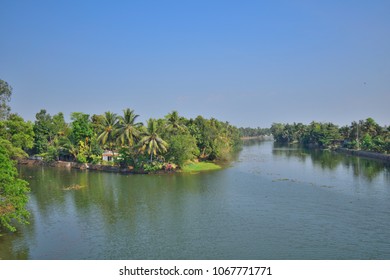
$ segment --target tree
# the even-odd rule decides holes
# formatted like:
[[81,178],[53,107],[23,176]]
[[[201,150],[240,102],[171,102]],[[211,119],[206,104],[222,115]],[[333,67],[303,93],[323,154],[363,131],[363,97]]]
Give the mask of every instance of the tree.
[[53,138],[54,136],[52,119],[51,115],[47,113],[45,109],[41,109],[36,115],[36,119],[34,125],[33,132],[34,130],[34,142],[33,153],[37,154],[41,154],[46,152],[48,148],[49,143]]
[[103,131],[98,137],[98,141],[104,145],[108,142],[109,149],[112,150],[114,145],[118,122],[118,118],[116,114],[108,111],[103,115],[102,122],[100,125]]
[[186,161],[195,159],[199,154],[199,150],[196,144],[196,139],[188,133],[184,135],[176,135],[172,136],[169,140],[169,150],[167,154],[167,157],[170,161],[175,163],[182,167]]
[[362,135],[367,134],[372,137],[374,137],[380,134],[382,129],[375,121],[375,120],[371,118],[367,118],[362,124],[361,127]]
[[157,155],[157,152],[166,152],[167,150],[168,145],[157,133],[157,121],[154,119],[149,119],[147,123],[147,131],[144,133],[146,134],[140,141],[141,152],[146,150],[149,155],[150,155],[150,161],[153,161],[153,155]]
[[10,101],[12,93],[12,87],[6,82],[0,79],[0,120],[2,120],[6,119],[10,111],[10,108],[7,103]]
[[84,142],[87,141],[87,143],[92,136],[93,134],[91,123],[89,119],[89,115],[79,112],[74,112],[72,113],[71,114],[71,121],[72,119],[71,128],[71,133],[70,137],[74,143],[79,143],[80,141]]
[[165,116],[166,122],[166,127],[168,131],[174,134],[176,134],[180,132],[185,132],[186,130],[185,124],[184,126],[181,121],[177,111],[172,111],[172,112]]
[[140,130],[142,126],[142,122],[136,122],[136,120],[139,116],[134,113],[134,110],[130,110],[128,107],[127,109],[123,110],[123,116],[119,116],[118,118],[119,120],[117,126],[118,140],[123,147],[123,145],[127,145],[130,147],[134,146],[135,142],[140,138]]
[[285,125],[281,123],[273,123],[270,129],[271,132],[276,142],[280,143],[284,143],[288,142],[288,141],[285,136],[284,129],[285,131]]
[[70,128],[68,124],[65,121],[64,116],[62,112],[59,112],[59,113],[53,116],[52,118],[53,130],[55,137],[68,136],[70,132]]
[[12,224],[12,220],[15,220],[21,223],[28,223],[29,212],[25,208],[28,201],[28,197],[27,194],[29,190],[27,182],[18,178],[18,174],[14,165],[9,156],[7,149],[0,143],[0,228],[3,227],[11,231],[15,231],[16,229]]
[[[30,122],[25,122],[23,118],[16,114],[10,114],[5,121],[0,121],[0,137],[5,140],[9,141],[12,146],[20,151],[26,151],[32,148],[34,143],[34,139],[33,124]],[[25,153],[18,153],[24,155],[24,157],[28,155]],[[11,157],[15,156],[14,152]]]

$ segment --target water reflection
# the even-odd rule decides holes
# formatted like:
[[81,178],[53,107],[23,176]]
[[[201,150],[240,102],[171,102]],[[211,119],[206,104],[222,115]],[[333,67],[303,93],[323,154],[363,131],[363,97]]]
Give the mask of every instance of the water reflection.
[[[378,162],[333,153],[329,151],[307,150],[294,146],[274,146],[272,142],[247,141],[237,161],[227,168],[218,171],[193,175],[178,174],[156,175],[130,175],[61,169],[21,166],[19,171],[22,177],[29,181],[31,189],[29,207],[32,213],[31,225],[21,226],[18,232],[0,237],[0,259],[347,259],[390,258],[390,204],[389,168]],[[66,189],[73,185],[80,185],[79,189]]]
[[354,176],[361,176],[371,182],[381,174],[385,174],[387,178],[390,171],[390,165],[379,161],[352,156],[348,156],[337,152],[327,150],[311,149],[307,149],[294,145],[282,145],[274,143],[272,151],[272,154],[277,157],[285,157],[289,158],[293,157],[303,162],[310,158],[313,165],[321,168],[324,170],[335,170],[341,167],[341,166],[353,170]]

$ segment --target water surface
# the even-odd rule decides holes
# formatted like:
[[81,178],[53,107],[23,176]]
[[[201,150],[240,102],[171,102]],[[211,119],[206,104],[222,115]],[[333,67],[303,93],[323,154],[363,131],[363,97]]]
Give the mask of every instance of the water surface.
[[[381,162],[337,154],[327,151],[312,151],[291,147],[279,147],[270,142],[248,142],[231,166],[222,170],[197,174],[129,175],[39,167],[20,167],[20,175],[30,182],[31,192],[28,207],[32,214],[30,226],[19,226],[18,232],[0,237],[0,259],[390,259],[390,168]],[[73,184],[84,186],[78,190],[63,190]]]

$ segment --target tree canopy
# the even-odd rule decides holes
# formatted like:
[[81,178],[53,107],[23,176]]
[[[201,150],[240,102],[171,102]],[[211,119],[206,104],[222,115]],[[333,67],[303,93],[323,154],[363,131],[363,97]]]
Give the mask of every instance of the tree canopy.
[[29,190],[27,182],[18,178],[18,174],[13,162],[10,158],[6,148],[0,143],[0,232],[2,227],[12,231],[16,230],[15,226],[12,223],[13,219],[21,223],[28,223],[29,212],[26,209],[26,205],[28,201],[28,197],[27,194]]
[[376,123],[374,119],[368,117],[366,120],[354,121],[348,126],[338,127],[337,125],[330,123],[325,123],[313,122],[307,125],[300,123],[287,124],[275,123],[271,126],[271,131],[276,142],[283,143],[299,143],[308,146],[313,146],[321,148],[343,147],[347,148],[377,152],[382,153],[390,153],[390,135],[388,127],[382,127]]
[[0,120],[4,120],[8,115],[10,112],[10,107],[8,104],[9,100],[10,101],[12,93],[12,87],[5,81],[1,79],[0,80]]

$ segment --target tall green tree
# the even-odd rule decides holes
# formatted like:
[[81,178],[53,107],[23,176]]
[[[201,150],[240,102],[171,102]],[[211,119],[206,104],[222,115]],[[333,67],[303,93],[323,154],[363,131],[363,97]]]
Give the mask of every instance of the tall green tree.
[[76,143],[88,141],[93,136],[93,132],[91,122],[89,118],[89,115],[81,112],[75,112],[71,113],[71,133],[70,138],[72,138],[72,142]]
[[123,110],[123,116],[119,116],[118,119],[117,128],[118,140],[122,146],[126,145],[130,147],[134,146],[135,142],[140,138],[142,123],[140,122],[136,122],[136,119],[140,116],[136,114],[135,115],[134,110],[127,109]]
[[53,115],[52,119],[53,129],[53,130],[55,137],[68,136],[70,133],[70,129],[69,125],[65,122],[64,115],[62,112],[58,112],[60,113]]
[[166,122],[166,129],[170,132],[174,134],[182,133],[186,131],[186,127],[182,122],[177,111],[172,111],[172,112],[165,116]]
[[5,81],[1,79],[0,80],[0,120],[5,120],[10,112],[10,107],[8,104],[9,100],[10,101],[12,93],[12,87]]
[[50,116],[45,109],[41,109],[36,115],[36,119],[34,123],[34,142],[33,153],[36,154],[41,154],[46,152],[48,148],[49,144],[52,140],[54,136],[53,126],[51,114]]
[[101,144],[105,145],[107,144],[110,150],[114,150],[114,144],[116,140],[117,131],[118,119],[117,115],[116,114],[109,111],[103,115],[102,121],[100,125],[103,132],[98,136],[98,140]]
[[169,149],[167,153],[167,157],[169,161],[175,163],[181,167],[188,161],[196,158],[199,154],[199,150],[196,144],[196,139],[192,135],[188,134],[180,134],[178,135],[174,135],[168,139]]
[[[34,143],[34,139],[33,124],[30,122],[25,122],[23,118],[16,114],[10,114],[6,120],[0,122],[0,136],[3,140],[7,140],[13,146],[12,149],[14,151],[11,155],[12,158],[17,157],[21,157],[19,156],[26,157],[27,155],[27,151],[32,148]],[[19,150],[15,154],[15,149]]]
[[168,143],[161,138],[158,134],[157,127],[157,121],[154,119],[149,119],[147,123],[147,131],[145,132],[145,136],[141,139],[139,143],[141,148],[141,151],[146,151],[150,156],[150,161],[153,161],[153,155],[156,156],[158,152],[159,153],[165,152],[167,151]]
[[28,201],[27,193],[29,192],[28,183],[25,181],[18,178],[17,170],[14,165],[9,156],[8,151],[0,142],[0,234],[2,227],[11,231],[15,231],[16,229],[14,225],[12,225],[12,221],[15,220],[21,223],[28,223],[29,213],[26,208],[26,205]]

